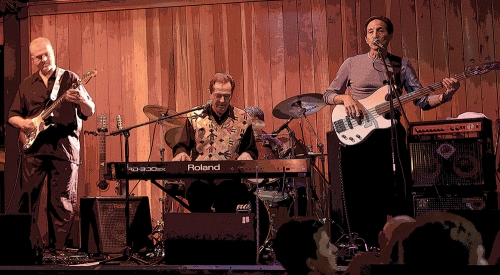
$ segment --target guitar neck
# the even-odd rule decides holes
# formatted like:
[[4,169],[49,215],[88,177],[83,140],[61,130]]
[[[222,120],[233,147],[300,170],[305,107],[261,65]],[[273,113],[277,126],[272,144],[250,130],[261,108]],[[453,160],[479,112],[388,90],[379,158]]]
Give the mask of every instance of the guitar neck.
[[[441,81],[440,81],[430,85],[422,88],[416,91],[400,96],[399,99],[393,99],[393,103],[395,107],[399,107],[401,102],[401,105],[411,102],[424,96],[432,93],[445,87]],[[461,73],[451,76],[459,81],[461,81],[471,76],[477,75],[473,72],[466,71]],[[379,114],[390,112],[390,107],[389,102],[385,102],[377,107],[377,110]]]
[[106,139],[105,132],[100,132],[99,145],[99,178],[100,180],[104,180],[105,171],[106,171],[105,167],[106,159]]

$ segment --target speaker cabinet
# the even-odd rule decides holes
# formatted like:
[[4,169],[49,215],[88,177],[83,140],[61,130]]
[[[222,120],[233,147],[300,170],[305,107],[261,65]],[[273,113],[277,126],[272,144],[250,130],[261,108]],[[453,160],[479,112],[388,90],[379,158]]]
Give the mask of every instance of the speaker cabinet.
[[170,213],[165,215],[164,224],[165,263],[177,265],[188,264],[204,264],[208,265],[215,264],[245,264],[249,265],[256,264],[257,254],[257,248],[255,224],[255,214],[251,213]]
[[340,225],[341,228],[346,228],[346,218],[344,214],[345,213],[344,204],[342,185],[342,174],[340,162],[341,146],[335,131],[328,131],[327,134],[327,141],[328,163],[328,172],[330,184],[331,196],[331,217],[333,221]]
[[25,214],[8,215],[2,214],[0,217],[0,265],[30,265],[35,264],[34,251],[31,250],[30,234],[31,226],[31,215]]
[[[81,250],[88,253],[99,254],[105,254],[122,253],[127,246],[126,218],[125,213],[126,201],[126,197],[89,197],[80,199],[81,227]],[[150,214],[148,197],[129,197],[129,228],[128,237],[130,241],[130,246],[133,250],[138,251],[145,248],[153,248],[153,241],[148,237],[152,232],[151,214]]]
[[450,139],[448,140],[439,140],[409,143],[411,158],[412,179],[414,184],[413,187],[430,187],[428,186],[457,187],[468,186],[485,191],[496,190],[495,171],[495,158],[486,142],[482,139]]

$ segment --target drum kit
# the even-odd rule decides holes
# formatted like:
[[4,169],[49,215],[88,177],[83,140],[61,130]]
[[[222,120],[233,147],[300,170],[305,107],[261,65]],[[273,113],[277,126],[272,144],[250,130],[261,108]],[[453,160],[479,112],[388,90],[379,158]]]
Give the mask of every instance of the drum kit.
[[[312,153],[308,146],[305,145],[303,141],[296,139],[294,133],[287,125],[294,119],[305,118],[319,111],[326,106],[322,98],[322,94],[312,93],[298,95],[287,99],[281,102],[274,107],[272,112],[273,116],[279,119],[286,119],[287,121],[277,129],[269,134],[263,131],[266,125],[265,121],[259,120],[253,120],[252,125],[254,131],[257,147],[259,154],[259,159],[289,159],[315,157],[323,153]],[[291,205],[296,204],[296,189],[289,186],[294,185],[291,179],[271,178],[264,179],[244,179],[249,191],[258,196],[260,202],[259,205],[264,206],[266,214],[261,219],[267,220],[269,226],[264,226],[263,229],[268,232],[265,242],[274,237],[275,230],[282,224],[297,214],[297,210],[290,211]],[[157,120],[165,130],[164,139],[167,145],[171,148],[180,140],[185,121],[185,116],[166,118],[170,112],[176,113],[167,107],[163,107],[158,105],[148,105],[143,108],[143,111],[150,120]],[[280,133],[287,128],[287,133]],[[262,209],[258,212],[262,213]]]

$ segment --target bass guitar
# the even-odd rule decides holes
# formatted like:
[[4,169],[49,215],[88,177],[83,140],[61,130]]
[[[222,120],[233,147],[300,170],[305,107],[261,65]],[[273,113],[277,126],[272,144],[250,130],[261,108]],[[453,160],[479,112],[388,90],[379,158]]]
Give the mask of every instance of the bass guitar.
[[[346,145],[356,145],[367,139],[374,130],[388,128],[391,126],[391,120],[383,116],[390,112],[390,102],[385,98],[389,90],[389,86],[384,86],[368,97],[358,101],[364,108],[366,114],[357,119],[351,117],[347,114],[343,105],[337,105],[332,112],[332,124],[340,142]],[[444,87],[442,82],[437,82],[429,86],[424,87],[411,93],[407,93],[399,97],[399,102],[397,98],[392,99],[395,108],[406,103],[411,102]],[[499,69],[499,62],[490,62],[474,68],[470,68],[463,72],[455,75],[452,77],[460,81],[472,76],[481,75],[491,71]]]
[[[57,108],[65,101],[66,97],[66,93],[64,93],[56,99],[53,103],[36,116],[30,118],[35,126],[35,130],[28,133],[21,131],[19,138],[21,149],[24,151],[28,150],[32,146],[39,134],[48,128],[52,124],[48,124],[46,120],[50,117],[52,112]],[[83,83],[87,83],[92,77],[96,76],[98,70],[93,70],[86,73],[83,77],[72,84],[71,89],[75,89]]]

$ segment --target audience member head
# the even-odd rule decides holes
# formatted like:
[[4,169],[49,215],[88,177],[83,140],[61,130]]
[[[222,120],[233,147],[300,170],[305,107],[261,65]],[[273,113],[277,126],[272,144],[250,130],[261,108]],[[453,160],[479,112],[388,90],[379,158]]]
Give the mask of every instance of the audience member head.
[[397,215],[399,216],[394,216],[394,217],[387,221],[382,230],[379,234],[378,242],[381,249],[388,245],[389,241],[391,238],[394,231],[402,224],[407,223],[411,223],[415,222],[415,219],[407,215]]
[[339,250],[332,244],[323,224],[320,222],[313,220],[297,221],[293,220],[283,224],[277,231],[276,236],[273,240],[273,248],[275,252],[276,258],[290,275],[297,274],[336,274],[336,252]]
[[483,265],[488,264],[484,258],[484,249],[481,235],[470,221],[461,216],[446,212],[436,211],[432,211],[419,216],[414,223],[408,223],[399,226],[394,232],[388,247],[390,254],[390,263],[397,264],[437,266],[478,265]]
[[255,106],[249,106],[244,109],[244,110],[252,119],[256,119],[264,121],[264,113],[259,107]]

